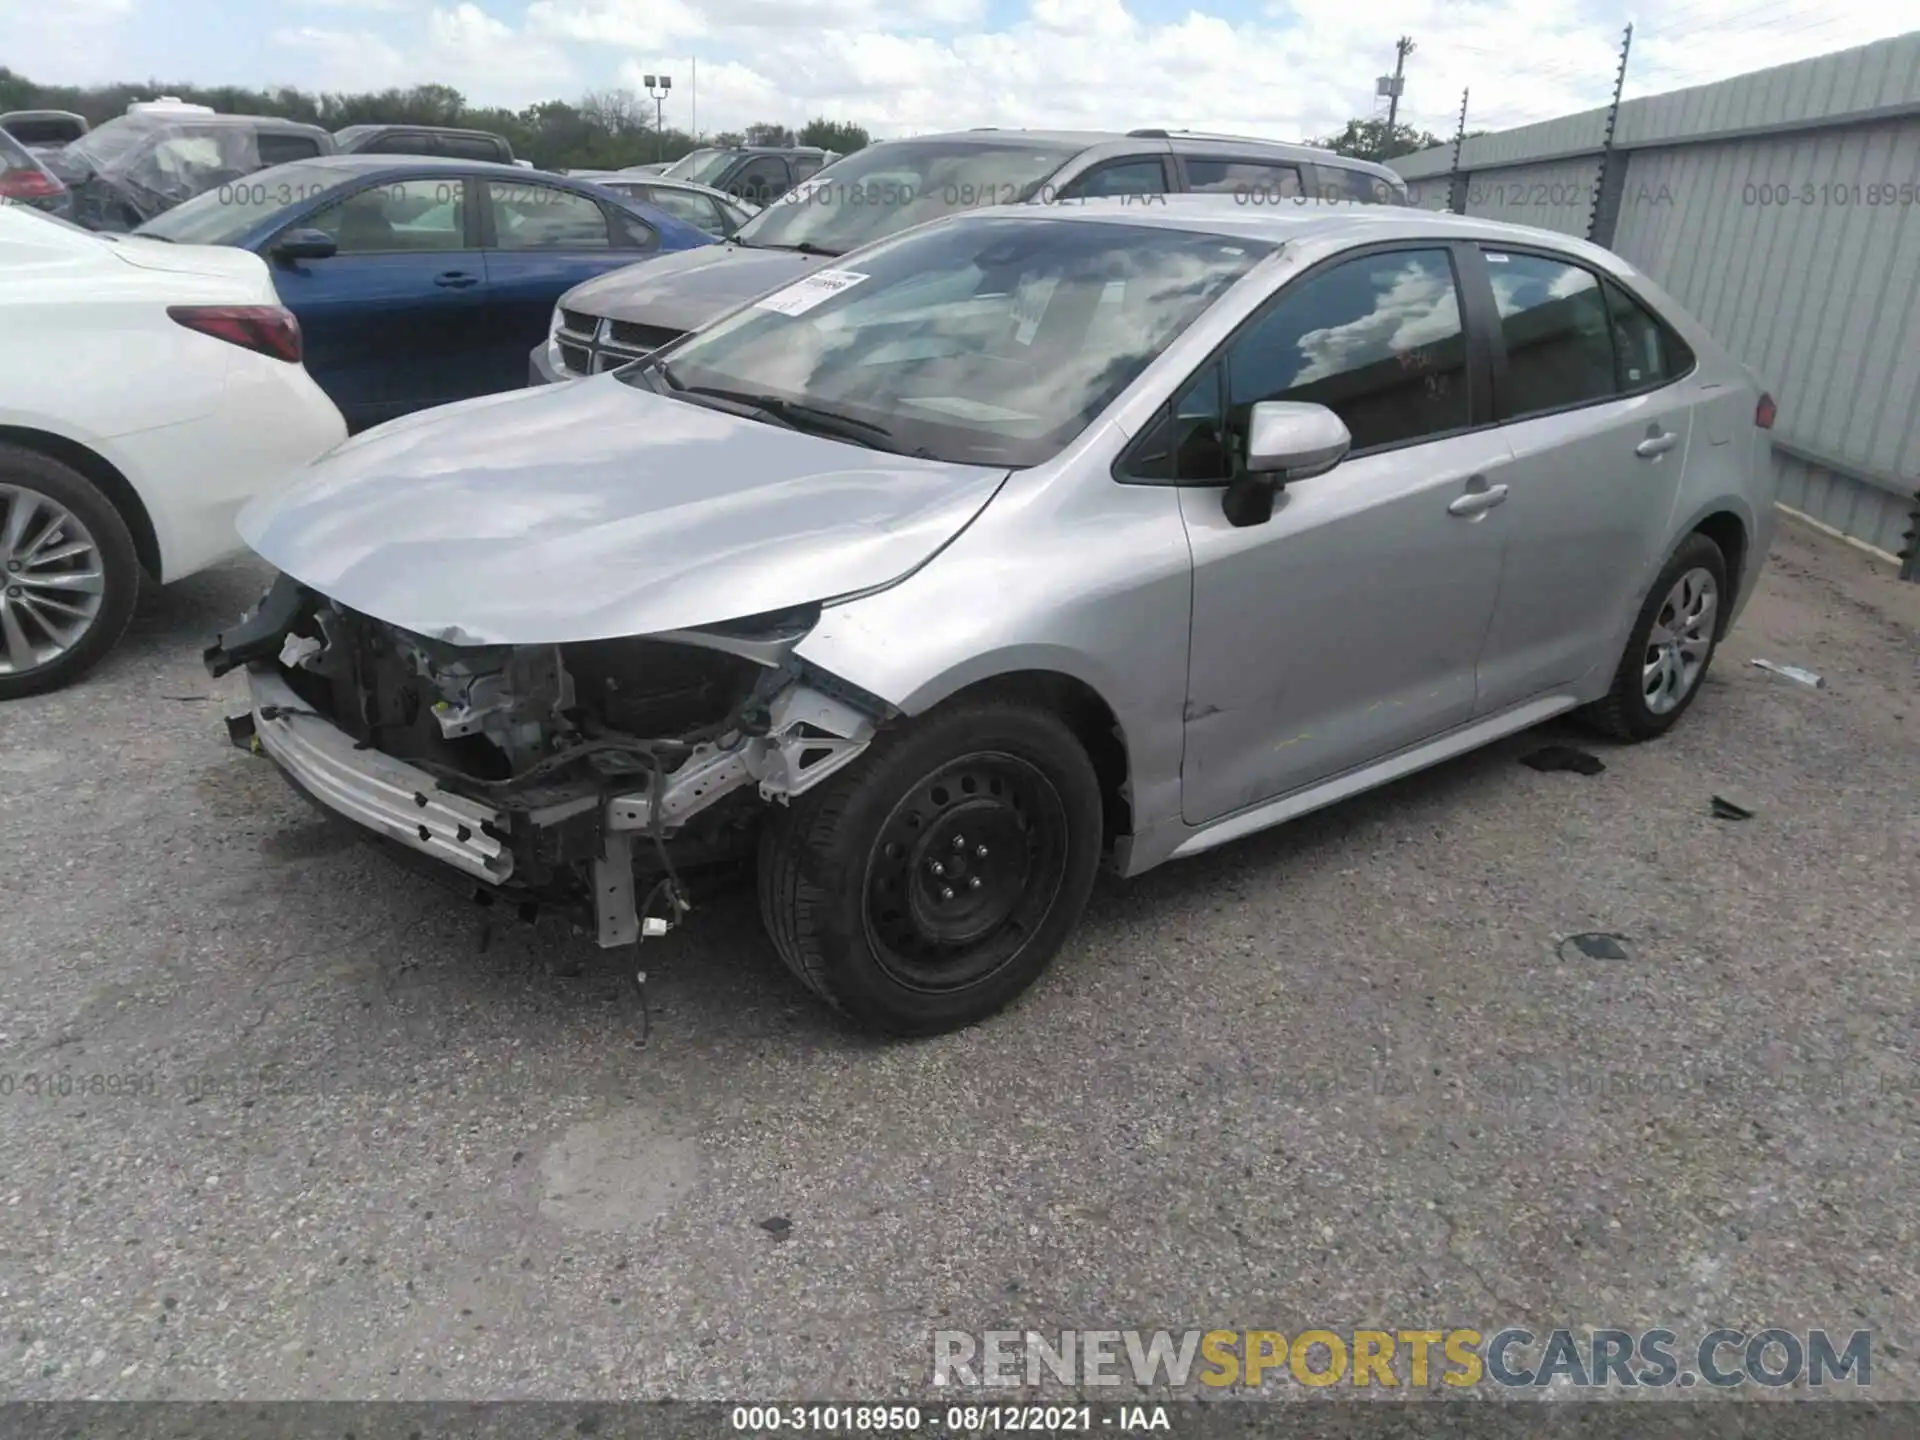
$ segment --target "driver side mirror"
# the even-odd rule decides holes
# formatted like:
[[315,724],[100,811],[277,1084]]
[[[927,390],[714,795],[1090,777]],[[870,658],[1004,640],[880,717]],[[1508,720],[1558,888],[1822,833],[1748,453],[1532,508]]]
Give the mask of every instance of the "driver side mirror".
[[1351,449],[1351,434],[1336,412],[1319,404],[1264,400],[1253,405],[1249,416],[1245,454],[1240,476],[1230,484],[1223,498],[1223,510],[1236,528],[1265,523],[1271,518],[1275,496],[1290,483],[1322,475],[1336,467]]
[[337,252],[338,244],[335,238],[316,228],[299,228],[285,233],[271,248],[272,257],[283,263],[333,257]]

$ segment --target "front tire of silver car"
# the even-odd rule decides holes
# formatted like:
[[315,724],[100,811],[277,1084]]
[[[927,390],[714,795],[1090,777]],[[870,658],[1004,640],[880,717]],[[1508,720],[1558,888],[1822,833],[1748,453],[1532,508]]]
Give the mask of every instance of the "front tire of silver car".
[[1697,532],[1687,536],[1663,568],[1643,604],[1608,695],[1586,712],[1589,720],[1604,733],[1629,741],[1649,740],[1668,731],[1694,702],[1704,681],[1725,622],[1725,608],[1730,602],[1725,556],[1710,538]]
[[772,812],[762,833],[758,877],[763,921],[785,963],[814,993],[867,1028],[897,1036],[942,1034],[977,1022],[1005,1008],[1043,973],[1080,917],[1094,883],[1102,835],[1102,799],[1096,771],[1068,725],[1043,709],[984,699],[947,706],[881,736],[855,766]]
[[119,513],[82,474],[44,454],[18,446],[0,443],[0,702],[61,688],[91,669],[116,644],[131,618],[140,584],[140,567],[131,536]]

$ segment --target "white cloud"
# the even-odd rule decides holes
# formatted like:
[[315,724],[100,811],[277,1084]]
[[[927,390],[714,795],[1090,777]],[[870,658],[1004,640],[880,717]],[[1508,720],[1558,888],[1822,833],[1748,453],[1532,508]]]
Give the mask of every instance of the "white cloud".
[[279,29],[271,37],[274,44],[304,53],[311,58],[303,83],[315,89],[334,91],[375,91],[417,82],[405,56],[381,36],[365,31],[347,31],[318,27],[302,26]]
[[[518,27],[505,22],[506,0],[487,0],[499,13],[441,0],[412,35],[370,35],[364,25],[288,31],[335,83],[352,87],[443,80],[482,104],[571,97],[610,82],[638,89],[645,72],[674,76],[667,121],[712,132],[766,119],[797,125],[817,115],[858,122],[878,136],[985,125],[1123,129],[1154,124],[1300,139],[1338,130],[1347,119],[1383,113],[1373,79],[1392,71],[1394,36],[1414,37],[1399,118],[1444,138],[1454,131],[1462,89],[1470,88],[1469,128],[1499,129],[1600,106],[1612,92],[1620,28],[1584,0],[1272,0],[1194,0],[1184,15],[1152,20],[1123,0],[1030,0],[1022,18],[987,30],[984,0],[531,0]],[[1629,96],[1695,84],[1896,33],[1902,23],[1868,0],[1660,0],[1645,0],[1626,87]],[[304,0],[338,8],[408,4],[408,0]],[[85,6],[124,5],[132,0],[81,0]]]
[[115,36],[134,12],[134,0],[56,0],[52,3],[0,0],[0,55],[7,67],[36,80],[58,74],[77,84],[124,78],[117,69],[126,62]]

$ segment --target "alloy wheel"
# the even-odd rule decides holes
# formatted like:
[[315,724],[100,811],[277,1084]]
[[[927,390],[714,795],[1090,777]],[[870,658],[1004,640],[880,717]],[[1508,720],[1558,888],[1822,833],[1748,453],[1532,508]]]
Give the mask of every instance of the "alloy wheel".
[[1682,704],[1694,688],[1712,652],[1717,622],[1718,586],[1713,574],[1698,566],[1683,573],[1671,588],[1650,630],[1643,659],[1642,692],[1648,710],[1655,715],[1668,714]]
[[93,627],[105,601],[106,583],[101,554],[93,535],[72,512],[43,493],[17,484],[0,483],[0,624],[0,675],[20,675],[47,665],[73,649]]

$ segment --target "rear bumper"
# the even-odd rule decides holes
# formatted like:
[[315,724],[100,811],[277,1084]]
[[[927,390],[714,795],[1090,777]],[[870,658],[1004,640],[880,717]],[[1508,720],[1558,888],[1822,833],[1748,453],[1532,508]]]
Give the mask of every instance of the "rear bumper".
[[372,749],[359,749],[351,737],[328,720],[312,712],[268,661],[248,669],[251,709],[228,720],[234,742],[268,755],[310,797],[338,814],[414,852],[494,886],[506,881],[513,872],[514,859],[504,840],[507,817],[481,803],[443,791],[428,773]]

